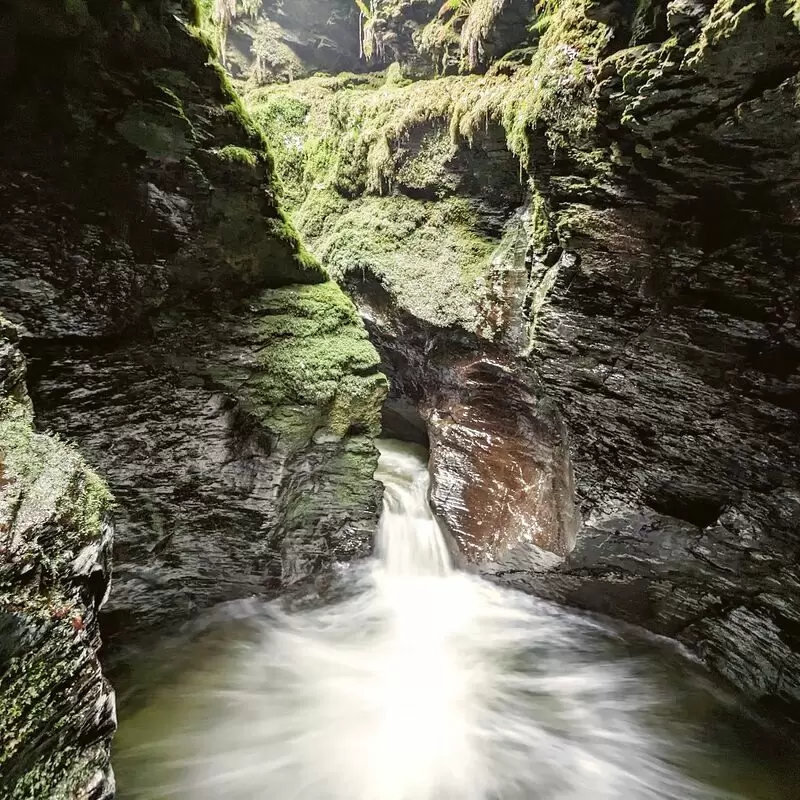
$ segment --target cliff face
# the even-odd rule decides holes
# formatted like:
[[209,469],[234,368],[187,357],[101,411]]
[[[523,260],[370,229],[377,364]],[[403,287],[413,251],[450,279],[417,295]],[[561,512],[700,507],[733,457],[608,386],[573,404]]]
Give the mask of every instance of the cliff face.
[[[800,41],[793,8],[781,3],[647,3],[632,7],[567,0],[526,9],[531,23],[522,41],[502,43],[503,22],[522,12],[512,3],[494,3],[495,17],[478,3],[447,27],[436,9],[421,3],[378,4],[373,31],[396,31],[395,66],[380,76],[321,78],[255,90],[249,97],[256,117],[277,140],[277,170],[296,188],[293,217],[309,243],[357,299],[392,379],[391,423],[426,432],[432,441],[433,501],[469,557],[497,579],[561,600],[624,617],[687,642],[713,666],[754,695],[796,713],[800,699],[798,546],[798,364],[796,268]],[[480,512],[465,524],[465,509],[491,508],[512,470],[515,464],[528,491],[509,491],[500,504],[508,518],[488,533]],[[437,30],[445,51],[438,64],[421,69]],[[575,536],[574,502],[583,521]]]
[[[4,718],[3,797],[102,797],[113,791],[107,757],[114,710],[95,655],[99,643],[96,613],[107,586],[109,534],[100,522],[108,496],[84,487],[101,483],[72,449],[32,430],[30,408],[23,395],[19,348],[30,358],[29,385],[39,427],[67,436],[108,483],[115,500],[115,558],[113,591],[101,622],[110,657],[221,600],[267,592],[318,578],[332,563],[369,554],[381,491],[372,478],[386,380],[354,306],[304,249],[279,205],[272,164],[263,139],[213,61],[193,7],[145,0],[137,3],[13,3],[0,11],[3,36],[0,183],[0,309],[19,332],[21,345],[3,342],[4,398],[0,505],[10,516],[0,528],[7,557],[2,580],[4,698],[22,698]],[[65,696],[67,683],[86,690]],[[54,740],[44,738],[49,727],[60,731]]]
[[[733,682],[796,712],[800,698],[798,545],[798,363],[796,262],[800,232],[796,201],[800,115],[797,99],[800,40],[785,7],[718,3],[710,8],[669,3],[646,43],[613,53],[598,64],[592,93],[598,123],[588,142],[602,145],[605,162],[579,170],[585,144],[550,161],[535,182],[560,246],[577,261],[562,259],[534,338],[539,374],[570,429],[586,527],[564,569],[543,591],[555,597],[624,616],[685,641]],[[589,14],[605,20],[608,12],[591,6]]]
[[109,766],[110,737],[116,726],[114,694],[102,675],[97,653],[100,643],[98,613],[109,589],[111,537],[107,516],[111,497],[105,484],[73,448],[52,435],[39,434],[33,431],[31,406],[25,388],[25,362],[19,350],[15,328],[0,317],[0,548],[0,763],[3,797],[112,798],[115,784]]
[[360,71],[364,67],[360,34],[359,7],[353,0],[305,0],[301,3],[265,2],[261,0],[232,0],[222,3],[211,0],[201,0],[198,4],[205,29],[218,46],[222,62],[233,78],[253,85],[268,81],[290,81],[322,72]]

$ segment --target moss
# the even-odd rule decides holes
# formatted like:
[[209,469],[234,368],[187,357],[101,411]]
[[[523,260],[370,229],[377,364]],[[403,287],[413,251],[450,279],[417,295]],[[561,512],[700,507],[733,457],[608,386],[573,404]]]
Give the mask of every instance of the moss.
[[[476,303],[480,288],[480,280],[487,270],[495,243],[476,232],[475,216],[467,202],[456,197],[440,201],[417,201],[402,196],[361,198],[323,220],[313,215],[332,208],[330,191],[322,190],[319,203],[316,192],[311,193],[297,216],[302,231],[310,240],[311,246],[335,279],[345,279],[348,275],[370,273],[381,281],[403,307],[432,324],[445,326],[457,323],[471,329],[475,326]],[[320,234],[311,239],[311,230]]]
[[336,284],[327,282],[314,285],[299,285],[277,288],[263,293],[253,306],[259,322],[252,334],[260,345],[256,369],[241,389],[248,400],[248,404],[261,418],[265,424],[290,443],[304,443],[316,429],[323,428],[340,437],[355,429],[375,435],[380,432],[380,411],[387,392],[386,378],[378,370],[378,355],[367,336],[355,307]]
[[49,517],[58,525],[63,526],[63,536],[49,546],[46,540],[39,542],[20,542],[20,551],[10,553],[10,559],[36,560],[52,575],[59,574],[83,546],[101,535],[103,517],[111,504],[111,496],[105,483],[85,463],[76,451],[59,440],[57,436],[33,433],[31,409],[24,405],[5,399],[0,401],[0,462],[4,484],[11,484],[16,497],[15,524],[22,528]]
[[[7,527],[6,547],[0,566],[0,767],[6,797],[20,800],[41,797],[72,799],[107,762],[107,745],[101,742],[94,746],[76,745],[81,726],[97,715],[95,691],[103,686],[94,650],[73,622],[84,610],[81,586],[72,577],[74,560],[85,546],[103,542],[103,521],[112,501],[105,483],[90,469],[75,450],[55,436],[35,433],[29,406],[5,397],[0,402],[0,518]],[[52,743],[43,755],[42,741]]]
[[376,435],[380,433],[381,425],[380,411],[387,396],[388,386],[386,378],[383,374],[377,373],[369,376],[349,375],[344,376],[337,388],[329,415],[329,427],[335,434],[342,436],[354,430],[369,432]]
[[296,207],[302,200],[306,191],[305,182],[304,124],[309,111],[309,103],[285,93],[277,92],[253,108],[253,118],[262,128],[271,145],[275,160],[276,172],[280,179],[283,191],[283,195],[289,209]]
[[[423,125],[449,129],[452,144],[465,139],[470,145],[491,121],[504,127],[510,149],[526,164],[530,156],[530,138],[534,129],[543,130],[552,148],[579,149],[596,125],[596,109],[592,93],[596,66],[611,34],[610,29],[585,17],[588,0],[566,0],[549,6],[543,33],[531,65],[507,65],[503,72],[489,72],[486,76],[466,75],[406,83],[386,81],[378,87],[366,84],[343,86],[317,79],[296,82],[290,86],[251,94],[248,101],[256,117],[283,150],[281,165],[283,182],[292,184],[294,206],[310,186],[323,182],[349,199],[363,193],[391,193],[404,162],[398,156],[410,131]],[[441,157],[446,157],[447,146],[441,139],[435,143]]]
[[397,180],[405,187],[435,195],[442,192],[442,176],[447,167],[457,155],[458,149],[445,127],[436,127],[424,134],[418,150],[414,157],[406,160],[397,172]]
[[[77,746],[75,691],[80,692],[88,685],[102,686],[98,663],[81,635],[76,633],[73,623],[76,606],[59,592],[24,597],[0,592],[0,608],[7,610],[3,615],[3,647],[6,658],[0,678],[0,771],[3,775],[4,797],[10,800],[37,800],[42,797],[72,800],[107,765],[108,753],[105,744]],[[97,695],[86,692],[78,701],[81,719],[92,719],[98,709],[93,706]],[[46,756],[41,755],[42,740],[55,744]]]
[[718,0],[711,9],[710,13],[703,25],[699,41],[696,46],[698,57],[702,57],[703,52],[710,47],[715,47],[725,40],[736,34],[744,17],[754,11],[757,7],[756,2],[745,2],[745,0]]
[[336,222],[337,218],[345,214],[349,206],[349,202],[334,190],[321,186],[320,188],[316,188],[308,195],[307,199],[294,215],[297,226],[307,240],[318,239],[326,234]]
[[252,168],[256,167],[258,159],[256,153],[249,149],[233,145],[228,145],[216,151],[221,161],[233,164],[240,164]]
[[786,16],[792,19],[795,25],[800,29],[800,0],[788,0],[786,12]]
[[546,204],[543,198],[538,192],[534,192],[531,202],[530,235],[531,245],[535,254],[542,254],[552,242],[553,236]]

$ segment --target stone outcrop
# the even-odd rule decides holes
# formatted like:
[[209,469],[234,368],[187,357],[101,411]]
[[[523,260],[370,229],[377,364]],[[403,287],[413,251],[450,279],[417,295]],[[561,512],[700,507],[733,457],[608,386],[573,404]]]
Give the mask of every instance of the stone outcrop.
[[690,18],[670,2],[664,39],[617,51],[598,64],[594,91],[599,123],[592,142],[602,142],[607,160],[580,172],[578,147],[543,165],[535,183],[555,230],[553,241],[577,256],[558,271],[537,325],[534,345],[537,369],[546,391],[560,407],[571,436],[585,526],[576,548],[544,594],[621,615],[689,643],[719,671],[762,698],[796,713],[800,701],[798,539],[799,515],[797,292],[793,275],[800,228],[791,196],[798,184],[796,95],[800,38],[783,8],[716,3],[712,8],[693,6]]
[[456,540],[464,563],[479,563],[503,553],[518,542],[527,542],[562,555],[573,548],[579,518],[574,503],[574,483],[565,431],[557,410],[533,388],[537,385],[535,375],[499,347],[461,329],[439,329],[398,308],[395,300],[375,279],[361,280],[352,275],[345,285],[363,313],[370,334],[382,356],[382,368],[392,376],[392,389],[384,411],[384,430],[404,438],[429,442],[432,480],[431,501],[434,510],[443,517]]
[[[10,144],[4,157],[2,302],[7,314],[22,326],[34,361],[32,389],[43,423],[72,437],[109,479],[118,504],[116,589],[108,611],[131,635],[225,597],[251,592],[272,579],[295,580],[317,563],[367,550],[378,497],[370,480],[360,489],[376,457],[366,438],[377,432],[385,379],[377,371],[377,357],[350,303],[300,245],[277,200],[270,161],[262,139],[210,57],[205,42],[179,17],[144,3],[135,9],[111,8],[69,36],[60,31],[50,61],[29,63],[29,39],[47,35],[19,13],[14,98],[3,132]],[[319,551],[315,558],[280,551],[288,536],[276,535],[287,494],[307,495],[294,515],[310,540],[297,548]],[[324,502],[318,519],[305,485],[324,479],[308,474],[308,462],[322,458],[331,467],[330,486],[341,485],[340,503]],[[355,469],[353,485],[340,462],[363,457],[364,469]],[[60,121],[62,137],[54,146],[45,119]]]
[[[543,6],[527,40],[506,53],[485,49],[479,72],[411,82],[421,52],[412,39],[393,54],[401,66],[343,89],[328,78],[330,116],[315,112],[321,89],[307,85],[260,90],[252,99],[267,129],[292,99],[306,109],[304,145],[277,157],[279,172],[297,168],[304,181],[293,217],[313,248],[346,284],[364,312],[393,384],[391,423],[418,430],[424,418],[432,442],[433,500],[467,554],[492,557],[479,568],[500,580],[570,603],[623,617],[681,639],[740,687],[792,714],[798,714],[798,455],[798,297],[794,271],[800,229],[797,211],[800,42],[795,8],[783,3],[647,3],[636,7],[568,0]],[[494,492],[478,465],[519,462],[518,438],[537,452],[561,453],[567,441],[582,525],[565,560],[570,536],[475,550],[461,522],[467,492],[435,488],[485,486],[483,506]],[[508,442],[496,435],[497,453],[488,457],[479,430],[488,423],[490,405],[526,433]],[[552,505],[524,499],[529,529],[548,528]],[[387,3],[386,14],[411,24],[415,13]],[[447,213],[448,203],[467,201],[467,214]],[[537,475],[534,462],[523,459],[526,484]],[[469,189],[457,164],[468,164],[475,183]],[[388,306],[416,320],[400,326]],[[349,119],[359,120],[351,137],[340,136]],[[482,249],[452,245],[478,236]],[[467,417],[476,423],[467,437],[458,426]],[[347,238],[336,229],[345,214]]]
[[111,736],[116,726],[114,694],[102,674],[97,655],[100,644],[98,613],[109,591],[111,532],[107,515],[111,498],[106,485],[73,448],[54,436],[35,432],[25,385],[25,362],[18,348],[16,329],[0,316],[0,777],[0,793],[7,798],[112,798],[115,788],[109,761]]
[[11,3],[0,14],[5,45],[0,70],[5,99],[0,116],[4,144],[0,167],[0,309],[20,332],[19,350],[2,342],[4,391],[18,398],[4,417],[2,494],[12,521],[0,520],[20,557],[3,564],[1,649],[11,711],[3,716],[3,750],[12,761],[3,798],[100,798],[114,792],[107,761],[114,708],[97,662],[99,605],[107,586],[108,531],[98,521],[108,496],[97,487],[86,500],[83,485],[103,486],[74,451],[49,434],[34,434],[20,377],[20,349],[30,357],[29,384],[38,426],[68,438],[108,483],[115,500],[115,560],[113,590],[100,620],[108,661],[124,670],[125,651],[221,600],[275,591],[313,580],[331,564],[369,554],[381,494],[373,475],[386,380],[353,304],[304,249],[280,206],[273,166],[262,138],[216,63],[190,3]]

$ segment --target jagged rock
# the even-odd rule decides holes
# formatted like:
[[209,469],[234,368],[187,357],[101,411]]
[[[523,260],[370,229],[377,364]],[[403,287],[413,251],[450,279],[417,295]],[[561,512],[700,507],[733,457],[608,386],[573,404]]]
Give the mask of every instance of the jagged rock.
[[[278,201],[272,165],[262,136],[245,112],[199,31],[185,21],[183,4],[148,0],[138,3],[32,5],[19,1],[2,10],[2,31],[11,41],[0,66],[6,96],[0,122],[5,144],[0,164],[0,308],[21,329],[22,349],[33,356],[30,385],[41,424],[70,437],[109,482],[116,499],[117,568],[108,613],[101,617],[109,661],[116,659],[116,675],[124,670],[124,649],[220,600],[311,583],[331,563],[369,554],[380,499],[374,443],[387,383],[353,305],[300,244]],[[106,558],[110,537],[92,519],[85,548],[71,547],[72,526],[85,518],[83,485],[98,480],[78,456],[51,436],[32,434],[19,354],[6,336],[0,343],[0,384],[15,400],[14,435],[34,451],[29,471],[0,488],[9,498],[14,551],[27,546],[25,565],[11,562],[2,576],[3,610],[11,614],[2,634],[11,712],[3,715],[3,756],[10,759],[8,798],[107,798],[114,793],[107,755],[113,708],[95,656],[99,643],[97,613],[107,585]],[[30,477],[36,495],[19,494]],[[12,513],[19,501],[30,514]],[[48,726],[59,735],[41,739]],[[67,503],[74,516],[57,513]],[[50,483],[36,483],[40,470]]]
[[445,521],[466,564],[498,558],[522,540],[560,555],[572,549],[578,522],[566,435],[556,410],[532,390],[535,379],[493,344],[463,330],[435,328],[397,307],[395,299],[372,277],[350,277],[347,287],[363,312],[368,329],[382,356],[382,369],[390,376],[391,392],[384,413],[385,428],[391,433],[411,433],[411,439],[424,424],[430,448],[432,507]]
[[[431,423],[434,501],[449,526],[463,536],[464,498],[485,444],[479,429],[507,416],[519,402],[534,421],[543,407],[554,407],[566,430],[583,524],[565,561],[525,543],[505,542],[481,568],[501,579],[570,603],[618,615],[682,639],[743,689],[798,715],[796,615],[800,600],[794,567],[799,548],[797,494],[800,481],[796,252],[800,252],[797,93],[800,64],[800,34],[792,4],[743,2],[606,4],[564,0],[540,20],[538,46],[500,61],[484,75],[453,76],[382,87],[382,103],[358,102],[360,126],[352,150],[335,150],[349,169],[346,182],[331,171],[315,171],[314,152],[304,153],[313,188],[295,215],[315,246],[336,268],[363,311],[393,382],[389,419],[419,433],[422,418]],[[429,255],[411,283],[392,269],[393,258],[416,239],[422,224],[445,252],[462,222],[428,215],[395,239],[381,234],[403,219],[414,191],[459,195],[466,186],[453,181],[452,158],[459,148],[480,150],[498,120],[503,127],[505,155],[516,155],[522,168],[513,180],[496,172],[498,192],[476,185],[477,207],[493,208],[493,242],[520,204],[499,202],[503,184],[527,190],[523,242],[485,256],[446,259],[478,273],[482,291],[447,293],[441,288],[448,268]],[[358,248],[331,246],[334,221],[354,196],[374,211],[365,218],[348,216],[347,236]],[[526,440],[555,454],[561,445],[556,426]],[[419,145],[433,126],[451,135],[434,153]],[[403,5],[390,4],[386,13],[403,20]],[[482,374],[480,390],[468,383]],[[509,461],[519,452],[510,442]],[[412,263],[419,246],[401,264]]]
[[[278,590],[321,571],[332,563],[369,555],[380,494],[372,477],[378,456],[367,435],[375,433],[386,380],[375,371],[378,361],[370,343],[355,336],[355,317],[337,329],[329,318],[319,320],[320,333],[312,316],[293,324],[307,328],[314,341],[299,342],[297,358],[306,360],[306,373],[298,372],[296,393],[283,387],[286,353],[270,349],[269,323],[274,321],[282,338],[292,328],[294,308],[281,302],[291,290],[277,289],[261,297],[262,311],[242,307],[237,314],[190,318],[177,328],[165,320],[151,337],[128,342],[47,346],[37,352],[34,397],[42,421],[69,436],[106,476],[117,498],[115,585],[104,618],[104,633],[113,650],[134,643],[221,601]],[[299,292],[304,299],[336,288],[325,284]],[[341,428],[328,426],[342,413]],[[341,439],[349,431],[362,434]]]
[[114,781],[110,763],[110,740],[116,726],[114,694],[103,676],[97,654],[100,644],[98,613],[108,593],[110,574],[111,530],[106,515],[111,499],[106,486],[73,449],[53,436],[35,433],[24,384],[24,363],[11,325],[0,317],[0,788],[3,798],[86,798],[106,800],[114,795]]

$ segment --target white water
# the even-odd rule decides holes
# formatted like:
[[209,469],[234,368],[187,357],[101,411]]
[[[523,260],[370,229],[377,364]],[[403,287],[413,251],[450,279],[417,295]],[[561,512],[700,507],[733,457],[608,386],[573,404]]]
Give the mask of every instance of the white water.
[[367,570],[350,570],[348,597],[332,606],[291,614],[273,611],[254,640],[240,645],[225,667],[226,685],[221,689],[203,688],[203,712],[192,719],[175,719],[165,710],[163,737],[154,746],[167,768],[140,775],[140,785],[159,780],[157,790],[136,797],[232,800],[694,800],[730,796],[695,783],[674,766],[682,757],[669,741],[659,739],[643,721],[658,692],[636,671],[635,662],[608,657],[607,630],[567,612],[452,569],[444,539],[426,503],[427,477],[424,462],[407,446],[384,444],[378,477],[387,485],[376,560]]

